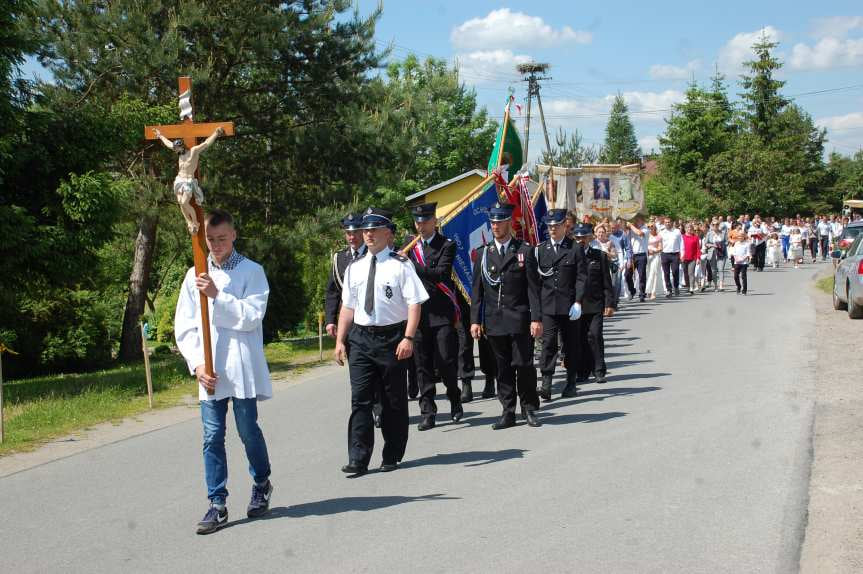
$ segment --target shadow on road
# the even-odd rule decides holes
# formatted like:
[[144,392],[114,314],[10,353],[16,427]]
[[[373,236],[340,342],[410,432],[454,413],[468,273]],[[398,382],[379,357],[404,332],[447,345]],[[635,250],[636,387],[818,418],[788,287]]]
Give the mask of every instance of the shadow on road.
[[301,518],[311,516],[325,516],[354,511],[364,512],[382,509],[407,503],[429,501],[452,500],[459,500],[459,497],[451,497],[440,494],[431,494],[420,496],[373,496],[336,498],[284,507],[273,507],[266,516],[252,519],[246,518],[228,523],[225,528],[236,526],[260,520],[270,520],[284,518]]
[[428,457],[406,461],[400,464],[400,468],[407,468],[431,465],[455,465],[462,464],[466,467],[482,466],[496,462],[507,460],[524,458],[524,453],[529,452],[524,449],[505,449],[498,451],[471,451],[440,454]]
[[550,414],[544,416],[542,411],[538,411],[537,415],[540,419],[543,425],[560,425],[574,423],[595,423],[622,417],[627,415],[625,412],[609,412],[605,413],[556,415]]

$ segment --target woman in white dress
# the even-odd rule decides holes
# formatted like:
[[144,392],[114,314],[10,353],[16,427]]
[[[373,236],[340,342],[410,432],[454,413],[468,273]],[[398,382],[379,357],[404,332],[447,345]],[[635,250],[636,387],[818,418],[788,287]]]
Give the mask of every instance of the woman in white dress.
[[662,249],[662,239],[660,235],[655,221],[652,220],[648,226],[649,231],[648,242],[647,284],[646,291],[649,299],[656,299],[656,292],[658,279],[661,272],[661,268],[660,261]]
[[794,261],[794,269],[799,268],[799,266],[803,261],[803,255],[804,239],[800,228],[795,225],[791,227],[789,239],[789,260]]

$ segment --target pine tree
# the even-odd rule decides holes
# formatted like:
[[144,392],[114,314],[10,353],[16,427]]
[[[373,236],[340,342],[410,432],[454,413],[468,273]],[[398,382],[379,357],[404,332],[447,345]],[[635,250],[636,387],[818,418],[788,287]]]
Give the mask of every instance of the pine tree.
[[634,129],[628,114],[628,107],[622,95],[618,93],[612,106],[608,123],[606,129],[606,137],[601,156],[600,161],[604,163],[619,164],[639,163],[641,155]]
[[780,91],[786,82],[774,78],[775,72],[782,68],[782,63],[772,55],[772,51],[777,47],[778,43],[770,41],[764,33],[761,38],[753,47],[756,59],[744,62],[750,73],[741,75],[741,86],[745,91],[739,95],[744,99],[746,110],[746,119],[752,132],[768,143],[776,136],[776,119],[788,104],[788,100],[781,95]]

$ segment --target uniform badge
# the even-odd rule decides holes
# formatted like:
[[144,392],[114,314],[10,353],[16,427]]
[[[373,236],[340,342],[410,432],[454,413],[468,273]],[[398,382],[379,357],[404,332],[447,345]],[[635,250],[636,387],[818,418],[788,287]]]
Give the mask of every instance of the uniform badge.
[[393,293],[392,289],[388,284],[385,289],[385,294],[388,299],[391,299],[393,295]]
[[522,253],[518,253],[517,255],[519,266],[520,267],[524,267],[524,254]]

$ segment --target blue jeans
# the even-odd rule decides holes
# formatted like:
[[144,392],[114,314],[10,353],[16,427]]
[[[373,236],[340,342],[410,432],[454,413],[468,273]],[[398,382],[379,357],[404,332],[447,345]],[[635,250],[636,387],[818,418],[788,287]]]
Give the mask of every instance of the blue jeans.
[[206,484],[210,501],[217,504],[224,504],[228,495],[227,486],[228,473],[225,446],[226,417],[229,399],[233,401],[233,410],[238,433],[244,445],[251,475],[257,484],[266,482],[271,472],[266,444],[261,430],[257,422],[257,398],[247,399],[226,398],[221,400],[200,401],[201,415],[203,426],[203,452]]

